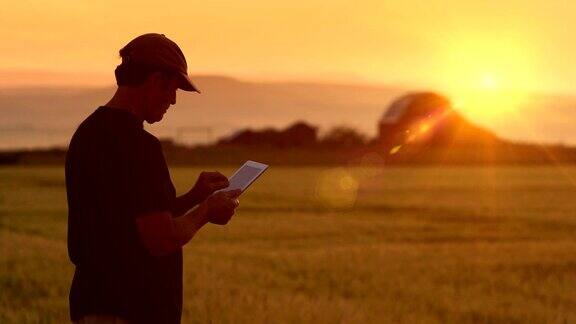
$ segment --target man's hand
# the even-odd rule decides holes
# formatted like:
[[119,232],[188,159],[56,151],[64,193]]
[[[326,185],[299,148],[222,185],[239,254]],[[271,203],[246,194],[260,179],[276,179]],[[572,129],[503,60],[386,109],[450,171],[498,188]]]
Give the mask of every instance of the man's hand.
[[229,182],[226,176],[218,172],[210,172],[202,171],[195,184],[189,193],[197,202],[201,202],[205,200],[216,191],[225,188],[229,186]]
[[224,225],[228,223],[228,222],[234,214],[235,210],[239,205],[238,197],[241,193],[240,188],[235,190],[227,191],[222,191],[209,196],[203,204],[206,209],[206,214],[207,212],[209,222],[220,225]]

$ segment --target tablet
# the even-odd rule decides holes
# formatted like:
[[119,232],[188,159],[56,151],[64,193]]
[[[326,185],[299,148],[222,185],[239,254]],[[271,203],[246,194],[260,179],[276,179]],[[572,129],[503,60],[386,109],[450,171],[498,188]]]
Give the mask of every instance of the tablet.
[[220,190],[221,191],[227,191],[231,190],[240,189],[244,192],[268,167],[268,165],[253,161],[246,161],[229,179],[230,183],[228,187]]

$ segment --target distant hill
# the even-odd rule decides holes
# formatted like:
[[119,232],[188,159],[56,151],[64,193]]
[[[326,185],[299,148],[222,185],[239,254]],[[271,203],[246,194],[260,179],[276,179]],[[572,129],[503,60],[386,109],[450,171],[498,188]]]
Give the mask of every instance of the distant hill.
[[[229,135],[242,128],[284,127],[298,120],[304,120],[320,127],[320,132],[327,130],[329,126],[348,125],[370,136],[376,136],[379,119],[388,105],[408,90],[398,87],[315,83],[311,82],[249,82],[221,76],[199,76],[194,79],[202,91],[201,95],[179,92],[177,105],[167,113],[162,123],[147,127],[159,137],[171,137],[182,142],[205,142]],[[66,145],[75,127],[98,106],[106,102],[115,90],[112,86],[105,88],[34,88],[0,89],[0,107],[2,114],[0,121],[0,149],[24,147],[45,147]],[[523,111],[524,118],[533,122],[529,125],[520,121],[490,125],[482,125],[501,137],[523,141],[534,140],[559,143],[576,143],[576,131],[572,121],[576,121],[576,101],[573,97],[535,94]]]
[[[297,120],[305,120],[310,121],[322,127],[341,124],[346,124],[372,134],[376,132],[376,120],[389,101],[405,91],[399,88],[310,83],[248,82],[225,77],[213,76],[195,77],[195,83],[200,87],[202,95],[179,92],[177,104],[166,115],[161,124],[148,127],[160,137],[173,137],[177,135],[177,128],[192,128],[189,133],[181,132],[182,140],[207,140],[205,135],[201,130],[194,134],[194,127],[210,127],[212,139],[230,134],[241,128],[256,127],[283,127]],[[38,88],[0,89],[0,106],[3,116],[0,122],[0,130],[8,130],[14,137],[8,139],[6,131],[0,136],[0,148],[26,146],[29,141],[37,137],[40,145],[45,147],[47,139],[52,138],[53,144],[64,143],[78,123],[99,105],[105,103],[115,90],[111,87],[91,89],[68,89],[58,88],[46,89]],[[30,138],[25,140],[19,140],[17,134]],[[49,130],[42,134],[42,129]],[[20,143],[24,145],[12,145]]]

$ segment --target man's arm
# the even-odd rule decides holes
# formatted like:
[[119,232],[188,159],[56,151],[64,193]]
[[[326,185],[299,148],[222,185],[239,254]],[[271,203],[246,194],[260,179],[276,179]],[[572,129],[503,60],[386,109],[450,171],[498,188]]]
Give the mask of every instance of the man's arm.
[[171,212],[157,212],[144,214],[139,216],[136,221],[141,240],[150,253],[154,256],[162,256],[173,252],[177,250],[192,238],[198,230],[204,226],[208,221],[204,208],[197,208],[182,216],[173,218]]
[[199,204],[203,201],[203,197],[199,197],[199,195],[194,194],[194,192],[190,191],[185,194],[180,196],[175,199],[174,204],[173,210],[170,212],[177,217],[181,216]]
[[185,194],[176,198],[172,212],[172,213],[176,218],[184,214],[197,205],[203,202],[209,196],[217,190],[226,188],[229,184],[228,179],[222,174],[218,172],[204,172],[199,175],[198,179],[193,188]]
[[173,218],[171,213],[167,211],[163,212],[154,212],[143,214],[136,218],[137,227],[141,238],[144,244],[151,254],[155,256],[161,256],[174,252],[190,241],[199,230],[208,222],[223,225],[227,223],[234,213],[239,204],[237,198],[241,190],[236,190],[232,191],[218,193],[209,197],[205,202],[201,203],[198,207],[182,216]]

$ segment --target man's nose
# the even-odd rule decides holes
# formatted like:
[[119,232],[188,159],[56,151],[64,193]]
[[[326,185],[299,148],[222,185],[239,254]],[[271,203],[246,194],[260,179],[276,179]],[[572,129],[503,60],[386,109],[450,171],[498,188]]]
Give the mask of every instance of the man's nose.
[[176,104],[176,90],[172,92],[170,98],[170,104],[172,105]]

